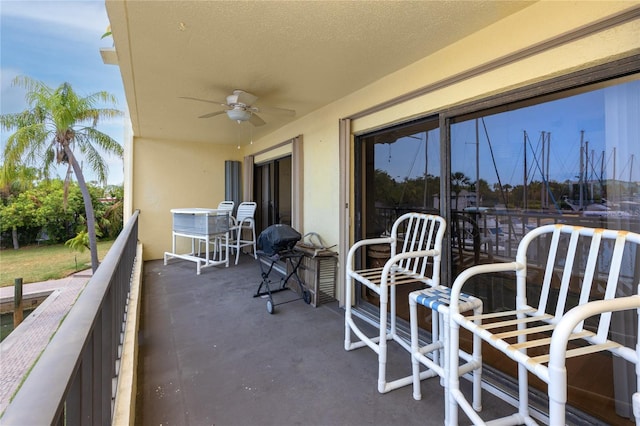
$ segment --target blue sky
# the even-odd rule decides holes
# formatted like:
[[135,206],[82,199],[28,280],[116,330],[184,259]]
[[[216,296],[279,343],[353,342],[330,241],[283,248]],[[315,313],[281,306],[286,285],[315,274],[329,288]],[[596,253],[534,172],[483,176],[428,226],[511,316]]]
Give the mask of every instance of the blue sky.
[[[110,38],[100,39],[109,24],[103,0],[87,0],[65,1],[49,0],[41,1],[19,0],[0,0],[0,63],[1,67],[0,90],[0,110],[2,114],[22,111],[27,108],[23,89],[12,87],[11,82],[17,75],[25,75],[39,80],[52,87],[56,87],[65,82],[69,82],[78,94],[87,95],[104,90],[114,95],[118,101],[118,109],[124,111],[126,107],[124,92],[118,66],[104,64],[99,53],[99,48],[113,46]],[[124,145],[125,117],[99,124],[99,129]],[[109,184],[123,184],[123,165],[120,159],[106,157],[109,165]],[[85,170],[85,178],[92,181],[95,177],[89,170]],[[3,131],[1,139],[4,146],[8,133]],[[66,168],[60,168],[58,175],[63,178]]]

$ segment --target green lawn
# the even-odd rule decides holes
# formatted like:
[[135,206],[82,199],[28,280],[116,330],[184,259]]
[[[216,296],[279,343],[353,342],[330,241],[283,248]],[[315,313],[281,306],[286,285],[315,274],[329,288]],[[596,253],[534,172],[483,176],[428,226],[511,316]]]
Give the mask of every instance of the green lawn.
[[[0,287],[14,285],[14,278],[22,278],[24,283],[36,282],[62,278],[79,271],[91,268],[89,249],[81,253],[72,250],[63,244],[57,245],[29,246],[18,249],[20,250],[6,249],[0,250]],[[98,251],[99,259],[102,260],[114,241],[98,242]]]

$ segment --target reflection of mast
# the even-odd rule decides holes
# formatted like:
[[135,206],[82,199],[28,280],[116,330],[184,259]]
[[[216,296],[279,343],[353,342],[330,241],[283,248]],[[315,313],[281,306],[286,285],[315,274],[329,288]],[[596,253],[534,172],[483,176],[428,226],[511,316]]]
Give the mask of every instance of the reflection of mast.
[[[541,204],[546,198],[550,197],[556,209],[560,212],[560,208],[554,197],[549,183],[548,177],[549,163],[548,165],[549,152],[550,148],[546,147],[547,155],[545,159],[544,152],[544,148],[542,151],[541,160],[539,162],[535,151],[531,145],[531,149],[533,154],[533,163],[536,169],[540,172],[543,183],[544,189],[543,193],[546,193],[546,197],[541,195]],[[543,131],[542,138],[543,148],[545,144],[544,132]],[[545,161],[546,163],[546,176],[543,170],[545,167]],[[530,145],[532,143],[529,141]],[[526,131],[525,136],[526,138]]]
[[585,141],[585,149],[584,153],[585,157],[585,164],[584,177],[585,193],[588,199],[586,203],[592,204],[593,202],[592,178],[589,174],[591,158],[589,156],[589,141]]
[[479,178],[480,174],[479,169],[479,135],[478,124],[478,120],[476,117],[475,122],[476,145],[476,199],[475,206],[478,207],[480,206],[480,189]]
[[[551,132],[542,131],[541,142],[542,142],[541,159],[541,173],[543,182],[548,183],[549,181],[549,171],[550,167],[549,163],[550,155],[550,142]],[[549,208],[549,194],[548,190],[546,191],[541,191],[541,204],[542,208]]]
[[603,150],[601,155],[600,176],[600,183],[602,196],[608,198],[607,187],[606,183],[605,182],[605,173],[604,175],[605,168],[605,151]]
[[[544,183],[545,175],[545,161],[545,142],[546,140],[545,135],[545,131],[541,131],[541,160],[542,158],[541,165],[541,172],[543,181]],[[541,208],[543,209],[547,207],[546,200],[546,191],[540,191],[541,199]]]
[[613,179],[615,184],[616,176],[616,165],[617,151],[617,147],[613,147]]
[[528,196],[527,191],[528,180],[527,171],[527,134],[524,130],[523,140],[524,148],[524,166],[523,189],[523,209],[527,210],[528,206],[527,201]]
[[619,200],[621,195],[619,187],[616,180],[616,166],[617,148],[613,146],[613,181],[614,195],[616,200]]
[[491,141],[486,125],[484,118],[480,119],[482,120],[485,136],[487,140],[489,150],[491,157],[499,188],[502,199],[505,206],[508,206],[508,203],[506,191],[505,191],[501,181],[500,174],[499,174]]
[[[551,145],[550,147],[551,141],[551,132],[547,132],[547,156],[546,163],[547,161],[546,172],[546,180],[547,184],[549,182],[550,172],[550,157]],[[549,205],[549,191],[545,191],[546,204],[548,208]]]
[[584,184],[584,145],[583,147],[584,142],[583,137],[584,139],[584,130],[581,130],[580,147],[580,163],[579,168],[580,166],[579,173],[579,207],[581,210],[584,206],[583,192]]
[[423,202],[423,208],[425,209],[427,208],[428,190],[427,186],[428,168],[428,130],[425,130],[425,166],[424,179]]

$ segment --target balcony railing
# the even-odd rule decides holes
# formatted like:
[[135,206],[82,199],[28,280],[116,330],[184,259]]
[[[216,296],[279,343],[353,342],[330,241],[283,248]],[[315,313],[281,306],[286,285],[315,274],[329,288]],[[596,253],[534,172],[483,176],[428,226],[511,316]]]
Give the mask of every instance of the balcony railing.
[[123,339],[123,330],[132,276],[136,261],[138,229],[138,211],[129,220],[91,279],[35,365],[1,419],[2,425],[63,425],[110,424],[113,414],[113,405],[119,370],[119,361]]

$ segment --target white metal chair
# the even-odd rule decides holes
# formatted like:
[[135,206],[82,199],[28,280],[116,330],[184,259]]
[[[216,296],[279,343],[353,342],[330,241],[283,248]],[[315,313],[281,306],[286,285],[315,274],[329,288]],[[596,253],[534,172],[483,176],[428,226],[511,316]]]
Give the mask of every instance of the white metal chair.
[[[399,343],[405,350],[410,351],[410,344],[396,332],[396,286],[401,284],[416,283],[426,286],[434,286],[439,285],[442,242],[446,226],[444,219],[438,216],[418,213],[407,213],[398,218],[393,225],[390,236],[363,240],[354,244],[349,251],[346,260],[345,331],[345,351],[367,346],[377,353],[379,361],[378,378],[378,392],[383,393],[412,383],[412,375],[389,382],[386,377],[387,340],[393,340]],[[379,295],[379,316],[377,326],[379,330],[379,336],[369,337],[355,324],[351,305],[356,281]],[[368,269],[354,270],[354,262],[361,249],[373,245],[390,245],[390,257],[382,267]],[[352,331],[359,340],[352,343],[351,338]]]
[[[222,250],[225,249],[226,262],[226,266],[228,266],[228,243],[229,237],[228,233],[222,236],[220,235],[216,235],[208,241],[202,240],[199,241],[198,254],[199,256],[201,252],[201,244],[203,243],[213,245],[213,249],[211,252],[215,259],[219,251],[222,256]],[[235,206],[235,202],[226,200],[219,203],[216,209],[219,215],[228,214],[230,221],[233,220],[233,210]],[[230,222],[230,227],[232,224]]]
[[640,426],[640,391],[633,393],[632,401],[633,413],[635,418],[636,426]]
[[[230,233],[226,233],[223,237],[217,236],[213,242],[214,244],[214,252],[225,250],[226,262],[227,260],[226,266],[228,266],[228,253],[229,245],[228,247]],[[234,223],[230,222],[233,221],[233,213],[235,205],[235,202],[230,200],[226,200],[220,202],[217,207],[218,215],[229,214],[230,226]]]
[[[636,380],[640,381],[640,345],[626,345],[609,339],[612,311],[640,310],[640,297],[638,284],[637,257],[640,246],[640,235],[636,233],[557,224],[539,227],[527,233],[520,242],[515,261],[474,266],[462,272],[454,282],[451,292],[450,366],[459,363],[459,327],[465,328],[517,363],[519,390],[517,413],[497,420],[497,424],[536,424],[528,405],[528,371],[547,383],[549,400],[549,425],[564,425],[567,396],[567,380],[566,359],[592,353],[606,351],[635,365]],[[465,284],[472,280],[477,289],[490,280],[482,281],[496,274],[515,273],[514,309],[506,312],[489,312],[481,315],[463,316],[457,301]],[[457,424],[458,405],[475,424],[484,424],[483,420],[475,413],[459,388],[459,379],[452,368],[449,373],[450,398],[449,425]],[[530,301],[529,297],[539,294],[539,300]],[[535,275],[542,277],[538,282],[533,283]]]
[[243,202],[239,204],[231,231],[231,241],[229,246],[235,250],[235,263],[237,266],[240,252],[243,247],[253,247],[253,256],[257,260],[256,247],[255,222],[254,217],[257,204],[254,202]]

